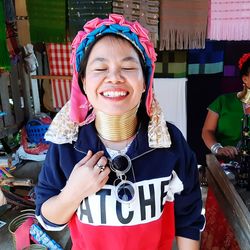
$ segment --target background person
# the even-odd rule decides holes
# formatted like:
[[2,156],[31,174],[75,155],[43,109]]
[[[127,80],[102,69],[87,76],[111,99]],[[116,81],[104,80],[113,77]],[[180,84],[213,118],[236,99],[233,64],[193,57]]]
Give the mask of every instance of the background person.
[[[238,93],[230,93],[219,96],[213,103],[209,105],[206,119],[202,131],[202,137],[204,142],[213,154],[233,159],[238,155],[238,148],[241,139],[242,125],[242,119],[244,114],[249,114],[250,100],[250,53],[246,53],[239,59],[239,66],[241,78],[243,82],[243,90]],[[209,250],[213,248],[220,249],[232,249],[236,250],[240,249],[238,243],[235,238],[233,231],[226,219],[224,215],[224,211],[220,208],[212,189],[208,187],[206,203],[206,226],[202,236],[201,250]],[[218,221],[221,223],[214,223]]]
[[246,53],[240,58],[239,63],[240,75],[243,82],[243,91],[239,93],[230,93],[219,96],[214,102],[210,104],[208,108],[208,112],[202,130],[202,138],[207,147],[211,150],[212,153],[222,156],[233,158],[238,154],[237,145],[240,141],[241,137],[242,125],[242,120],[244,113],[249,115],[250,111],[250,100],[246,100],[250,97],[250,53]]

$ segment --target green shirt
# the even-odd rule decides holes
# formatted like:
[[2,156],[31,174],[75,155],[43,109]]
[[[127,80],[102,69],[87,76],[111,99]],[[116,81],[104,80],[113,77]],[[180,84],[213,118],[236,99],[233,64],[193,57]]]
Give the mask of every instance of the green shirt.
[[228,145],[235,146],[237,145],[241,138],[242,122],[243,114],[244,114],[242,102],[238,99],[236,93],[225,94],[220,96],[213,102],[209,105],[208,109],[215,112],[219,115],[218,123],[216,133],[216,137],[217,141],[221,143],[224,146]]

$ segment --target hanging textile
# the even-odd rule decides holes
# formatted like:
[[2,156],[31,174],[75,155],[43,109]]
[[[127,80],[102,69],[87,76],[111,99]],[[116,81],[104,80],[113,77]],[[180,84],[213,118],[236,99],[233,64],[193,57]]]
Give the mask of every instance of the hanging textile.
[[26,0],[15,0],[16,17],[17,25],[18,41],[21,46],[24,46],[31,42],[30,37],[30,28],[29,23],[27,10],[26,5]]
[[20,52],[19,48],[18,39],[17,29],[16,22],[16,15],[14,7],[13,2],[12,0],[4,0],[5,17],[6,29],[7,48],[11,57],[14,59],[16,55]]
[[186,84],[187,78],[172,79],[174,78],[163,78],[159,79],[155,78],[154,81],[154,88],[155,94],[164,114],[165,119],[170,122],[177,126],[181,131],[185,139],[187,135],[187,124],[186,101]]
[[107,18],[109,13],[112,13],[112,1],[110,0],[94,0],[90,1],[84,0],[81,1],[77,0],[68,0],[68,8],[69,28],[69,32],[70,40],[72,41],[76,35],[79,30],[81,30],[85,23],[90,20],[96,17],[103,18]]
[[32,43],[41,42],[45,42],[60,43],[66,41],[66,1],[64,0],[50,1],[52,0],[27,0],[27,7],[30,25],[30,34]]
[[[73,72],[70,63],[71,46],[70,43],[64,44],[54,44],[50,43],[46,45],[46,46],[49,64],[49,67],[50,75],[57,76],[72,76]],[[55,109],[59,109],[69,100],[70,96],[71,84],[71,80],[53,79],[55,80],[51,80],[53,105]]]
[[188,73],[189,75],[198,74],[212,74],[221,73],[223,72],[223,68],[224,52],[223,43],[219,42],[210,41],[206,41],[205,45],[205,49],[199,49],[189,50],[188,53]]
[[113,13],[122,14],[128,20],[132,21],[136,21],[136,20],[149,31],[149,35],[150,39],[154,44],[155,47],[157,47],[157,42],[159,38],[158,32],[159,14],[159,7],[160,5],[159,0],[114,0],[113,3]]
[[233,40],[237,41],[244,40],[250,40],[250,0],[211,0],[211,4],[209,9],[208,20],[208,27],[207,38],[215,40]]
[[187,51],[157,51],[157,59],[155,73],[155,77],[158,78],[181,78],[186,77],[187,73]]
[[10,60],[9,53],[7,49],[6,38],[6,31],[5,20],[4,9],[4,5],[3,0],[0,0],[0,71],[9,71],[10,69]]
[[204,48],[205,44],[206,30],[207,23],[208,5],[208,0],[169,0],[160,1],[160,50],[192,49],[197,48]]

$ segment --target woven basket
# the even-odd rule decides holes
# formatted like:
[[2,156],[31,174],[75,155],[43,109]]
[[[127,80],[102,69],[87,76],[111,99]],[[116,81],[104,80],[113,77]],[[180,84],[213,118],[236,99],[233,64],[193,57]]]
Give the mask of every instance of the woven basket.
[[27,123],[26,128],[28,139],[31,143],[46,143],[44,136],[49,127],[50,124],[45,124],[41,121],[37,119],[33,119]]

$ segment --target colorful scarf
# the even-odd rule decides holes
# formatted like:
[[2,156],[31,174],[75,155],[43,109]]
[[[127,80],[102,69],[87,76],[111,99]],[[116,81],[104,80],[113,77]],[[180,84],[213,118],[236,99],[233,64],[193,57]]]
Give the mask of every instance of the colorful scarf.
[[47,0],[27,0],[27,7],[30,24],[30,30],[31,40],[33,43],[40,42],[47,42],[58,43],[66,41],[66,4],[65,0],[59,0],[55,1]]
[[157,48],[157,43],[159,38],[158,34],[159,12],[159,7],[160,5],[159,0],[153,0],[149,1],[141,0],[114,0],[113,3],[113,13],[122,14],[123,14],[126,19],[131,21],[135,21],[137,20],[143,26],[148,29],[149,33],[149,37],[152,42],[153,42],[155,48],[156,46]]
[[160,1],[160,50],[192,49],[197,48],[204,48],[205,44],[206,30],[207,22],[208,4],[208,0],[168,0]]
[[214,40],[233,40],[237,41],[246,40],[250,40],[250,0],[211,0],[211,4],[209,9],[208,22],[208,27],[207,38]]

